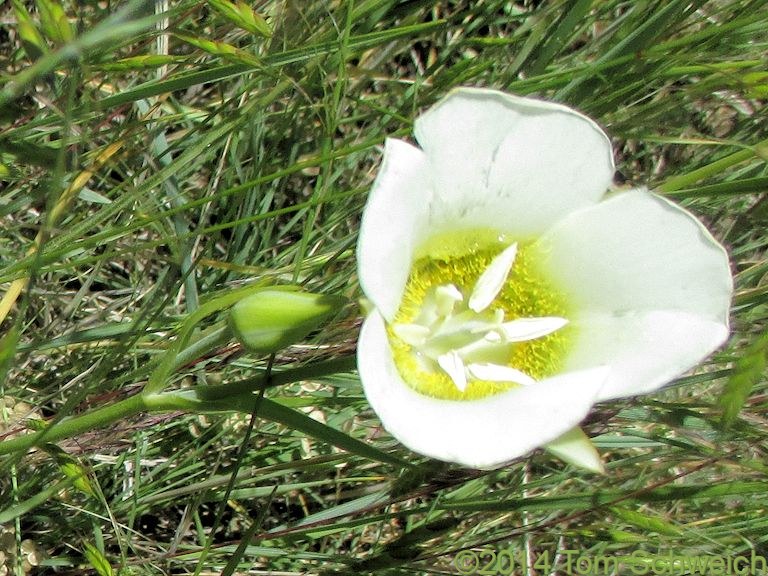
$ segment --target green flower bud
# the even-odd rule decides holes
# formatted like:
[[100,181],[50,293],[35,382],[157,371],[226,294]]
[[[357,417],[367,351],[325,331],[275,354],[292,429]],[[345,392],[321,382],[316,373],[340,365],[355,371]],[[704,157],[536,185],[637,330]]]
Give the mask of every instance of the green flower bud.
[[301,340],[320,326],[340,309],[345,300],[337,296],[322,295],[290,290],[267,289],[243,298],[230,309],[229,323],[237,339],[250,351],[263,354],[275,352]]

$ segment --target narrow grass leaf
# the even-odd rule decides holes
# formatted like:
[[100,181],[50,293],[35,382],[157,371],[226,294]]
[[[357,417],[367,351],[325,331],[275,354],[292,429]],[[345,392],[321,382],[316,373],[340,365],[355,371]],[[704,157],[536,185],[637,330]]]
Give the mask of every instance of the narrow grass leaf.
[[441,509],[454,510],[491,511],[536,510],[540,511],[553,510],[571,510],[590,509],[601,506],[613,505],[620,500],[643,502],[663,502],[681,500],[717,499],[729,496],[745,496],[764,493],[768,488],[768,482],[727,482],[718,485],[704,484],[692,484],[676,486],[665,486],[645,491],[602,490],[593,492],[578,493],[560,496],[547,496],[524,498],[498,498],[494,500],[443,502],[436,506]]
[[260,406],[259,417],[266,418],[280,423],[292,430],[304,433],[313,438],[332,445],[364,458],[393,465],[399,467],[410,466],[406,461],[382,451],[369,444],[356,439],[327,425],[321,423],[301,413],[287,407],[275,400],[264,398]]
[[751,147],[746,147],[743,149],[683,174],[669,178],[661,185],[657,188],[662,192],[666,193],[690,187],[694,184],[702,180],[720,175],[724,171],[740,164],[760,157],[761,151],[764,147],[768,146],[768,138]]
[[9,523],[17,518],[27,514],[39,506],[44,505],[56,497],[59,492],[67,489],[71,484],[71,480],[67,479],[44,487],[38,492],[29,498],[4,508],[0,509],[0,525]]
[[[687,0],[673,0],[666,3],[657,10],[650,9],[650,2],[636,2],[630,8],[623,22],[623,26],[618,28],[622,33],[616,34],[620,39],[597,60],[596,65],[612,60],[630,55],[636,59],[637,54],[652,46],[655,40],[669,28],[676,26],[689,14],[698,8],[704,1],[691,2]],[[563,89],[558,92],[558,99],[565,100],[570,98],[579,101],[587,97],[591,89],[590,85],[595,78],[587,76],[581,76],[574,79]]]
[[142,0],[131,0],[91,29],[72,41],[62,45],[59,49],[44,55],[31,66],[26,68],[14,76],[7,79],[0,93],[0,109],[23,94],[26,89],[40,78],[52,72],[69,61],[76,60],[98,48],[104,49],[109,44],[113,45],[123,39],[134,36],[154,25],[161,16],[150,16],[136,17],[146,3]]
[[19,343],[20,331],[18,325],[14,324],[4,335],[0,336],[0,382],[4,382],[7,374],[13,364],[13,360]]
[[110,204],[112,200],[101,194],[89,188],[85,187],[79,191],[77,197],[85,202],[99,204]]
[[611,512],[620,519],[646,532],[654,532],[660,534],[671,536],[678,536],[681,532],[676,526],[658,517],[652,517],[646,514],[624,507],[615,506],[610,508]]
[[558,20],[547,32],[543,45],[536,51],[534,56],[526,67],[526,72],[530,75],[539,74],[544,71],[558,53],[566,48],[568,43],[572,40],[574,32],[579,25],[583,23],[584,16],[588,13],[592,6],[594,0],[575,0],[567,10],[563,10],[562,15]]
[[760,71],[746,73],[739,78],[747,87],[747,94],[752,98],[759,98],[761,99],[768,98],[768,72]]
[[[425,542],[438,537],[455,528],[459,521],[453,518],[447,517],[440,519],[424,522],[417,526],[412,527],[400,537],[386,544],[381,551],[363,560],[353,562],[349,570],[338,573],[347,576],[381,571],[404,565],[417,559],[422,553]],[[322,572],[323,575],[336,574],[333,572]]]
[[756,339],[734,363],[732,374],[728,380],[724,390],[717,402],[717,406],[722,412],[720,423],[721,427],[727,430],[734,424],[740,412],[751,393],[754,386],[764,375],[766,364],[766,357],[768,353],[768,332]]
[[[177,76],[159,81],[151,81],[101,100],[98,104],[101,109],[117,106],[121,104],[170,92],[188,89],[201,84],[212,83],[243,74],[252,70],[252,65],[238,63],[224,65],[200,71],[186,72]],[[421,24],[396,27],[383,32],[378,32],[351,37],[346,48],[351,51],[361,51],[385,42],[425,34],[445,26],[446,22],[440,20]],[[288,50],[265,57],[261,63],[265,67],[273,68],[284,66],[288,64],[306,61],[319,56],[323,56],[336,52],[339,48],[338,41],[312,44]]]
[[726,196],[747,195],[761,193],[768,189],[768,177],[755,177],[702,186],[671,191],[667,195],[673,197],[677,196],[689,198],[698,197]]

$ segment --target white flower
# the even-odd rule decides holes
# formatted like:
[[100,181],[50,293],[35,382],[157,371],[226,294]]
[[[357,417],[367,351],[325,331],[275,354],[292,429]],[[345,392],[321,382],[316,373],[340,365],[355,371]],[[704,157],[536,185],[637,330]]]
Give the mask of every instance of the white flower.
[[415,134],[421,149],[400,140],[387,139],[383,163],[363,214],[358,249],[359,277],[364,293],[374,306],[360,333],[357,364],[366,395],[388,432],[420,454],[475,467],[496,466],[569,434],[596,402],[654,391],[701,361],[726,340],[732,283],[726,252],[694,217],[679,207],[642,189],[606,195],[614,172],[610,140],[592,120],[564,106],[483,89],[457,89],[415,121]]

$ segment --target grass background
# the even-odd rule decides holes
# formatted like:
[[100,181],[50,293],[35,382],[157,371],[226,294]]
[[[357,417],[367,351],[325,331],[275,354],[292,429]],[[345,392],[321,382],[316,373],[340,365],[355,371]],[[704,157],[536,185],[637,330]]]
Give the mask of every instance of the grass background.
[[[607,0],[432,2],[413,0],[198,2],[12,0],[0,7],[0,312],[0,440],[32,429],[37,418],[59,418],[135,394],[187,315],[220,291],[256,280],[299,283],[313,290],[358,298],[354,252],[359,217],[387,135],[409,137],[414,116],[457,85],[487,86],[564,102],[594,117],[614,139],[620,182],[649,185],[701,216],[730,251],[736,284],[730,343],[701,367],[655,395],[600,404],[584,425],[606,458],[608,474],[595,478],[538,452],[497,471],[479,472],[425,460],[407,451],[382,432],[354,372],[273,389],[267,396],[327,425],[309,436],[274,421],[245,414],[155,414],[136,417],[41,450],[0,457],[0,568],[11,574],[456,574],[460,550],[475,549],[490,574],[511,572],[491,563],[491,550],[513,550],[518,574],[567,574],[565,549],[591,557],[647,554],[768,556],[766,347],[768,148],[765,107],[768,96],[768,2],[760,0]],[[361,312],[352,303],[309,343],[279,352],[273,369],[353,354]],[[172,386],[202,386],[247,377],[269,360],[245,354],[233,343],[176,371]],[[339,434],[364,441],[382,456],[338,449]]]

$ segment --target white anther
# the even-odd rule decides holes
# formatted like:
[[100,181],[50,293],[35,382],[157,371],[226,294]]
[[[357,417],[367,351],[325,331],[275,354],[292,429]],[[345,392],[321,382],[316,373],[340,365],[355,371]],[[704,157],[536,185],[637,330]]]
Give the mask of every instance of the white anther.
[[466,368],[473,377],[482,380],[496,382],[510,382],[526,386],[537,383],[535,379],[519,370],[506,366],[491,364],[471,364]]
[[478,313],[486,309],[495,299],[503,287],[512,268],[517,254],[517,243],[513,243],[502,252],[494,258],[478,279],[469,300],[469,308]]
[[536,317],[534,318],[520,318],[501,324],[499,328],[505,339],[509,342],[519,342],[531,340],[548,335],[563,327],[568,323],[568,319],[557,317]]
[[437,361],[439,365],[448,375],[457,387],[459,391],[464,392],[467,386],[467,378],[464,364],[459,354],[455,351],[451,351],[438,357]]

